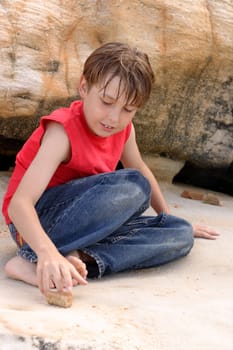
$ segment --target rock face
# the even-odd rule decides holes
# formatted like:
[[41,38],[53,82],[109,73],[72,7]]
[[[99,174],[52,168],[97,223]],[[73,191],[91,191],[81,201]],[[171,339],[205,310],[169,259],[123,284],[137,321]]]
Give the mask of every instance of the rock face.
[[72,99],[77,98],[77,86],[83,63],[90,52],[101,44],[108,41],[124,41],[137,46],[149,54],[156,76],[156,83],[149,103],[138,115],[135,120],[139,146],[144,153],[165,155],[173,159],[184,161],[188,160],[203,167],[229,167],[233,160],[233,6],[232,0],[165,0],[103,1],[83,0],[54,0],[50,1],[14,0],[16,1],[0,1],[0,153],[14,153],[17,147],[12,146],[14,140],[19,143],[25,140],[38,123],[39,117],[60,106],[68,105]]

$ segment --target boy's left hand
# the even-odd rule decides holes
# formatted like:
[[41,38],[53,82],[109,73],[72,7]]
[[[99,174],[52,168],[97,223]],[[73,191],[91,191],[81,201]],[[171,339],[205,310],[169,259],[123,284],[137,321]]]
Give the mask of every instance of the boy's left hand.
[[219,235],[219,233],[213,229],[208,226],[196,224],[193,224],[193,227],[194,237],[196,237],[208,239],[215,240]]

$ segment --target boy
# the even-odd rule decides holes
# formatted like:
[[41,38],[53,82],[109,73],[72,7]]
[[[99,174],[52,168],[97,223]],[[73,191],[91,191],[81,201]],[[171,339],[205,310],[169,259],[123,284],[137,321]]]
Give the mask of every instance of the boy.
[[[86,277],[98,277],[119,271],[157,266],[186,255],[191,250],[193,243],[193,229],[190,224],[182,219],[172,216],[156,180],[141,158],[136,142],[132,120],[137,110],[145,104],[150,95],[154,77],[147,55],[125,44],[115,42],[103,45],[92,53],[85,63],[79,86],[80,101],[73,102],[69,108],[62,108],[41,119],[40,125],[34,132],[17,155],[15,168],[10,181],[3,205],[3,211],[12,236],[18,247],[18,255],[10,260],[5,267],[5,271],[8,276],[39,287],[42,293],[46,295],[51,288],[71,290],[74,285],[87,283]],[[194,235],[213,239],[218,234],[206,228],[195,227]],[[159,216],[140,216],[150,204]],[[120,159],[124,167],[124,170],[114,171]]]

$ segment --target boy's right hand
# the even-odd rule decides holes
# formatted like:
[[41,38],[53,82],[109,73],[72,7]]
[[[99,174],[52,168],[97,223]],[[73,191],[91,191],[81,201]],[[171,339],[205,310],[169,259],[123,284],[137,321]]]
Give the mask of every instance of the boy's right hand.
[[73,283],[74,279],[78,284],[85,285],[87,284],[86,277],[86,273],[85,264],[80,261],[80,264],[83,264],[85,266],[80,266],[79,271],[77,269],[74,264],[73,264],[64,257],[57,251],[56,252],[50,253],[46,252],[38,255],[37,269],[37,275],[38,285],[40,290],[42,294],[47,295],[48,291],[51,290],[51,282],[58,291],[72,291]]

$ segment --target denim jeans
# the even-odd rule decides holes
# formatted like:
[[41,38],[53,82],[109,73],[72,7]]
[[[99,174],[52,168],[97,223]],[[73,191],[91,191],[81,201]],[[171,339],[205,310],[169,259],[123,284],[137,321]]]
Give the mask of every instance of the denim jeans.
[[[88,277],[97,277],[125,270],[154,267],[187,255],[193,246],[193,234],[191,225],[183,219],[163,213],[156,216],[145,216],[141,214],[150,206],[150,185],[146,178],[139,172],[133,169],[124,169],[113,172],[96,175],[71,181],[65,184],[47,189],[36,204],[36,209],[42,226],[61,254],[66,255],[73,250],[80,250],[94,258],[97,264],[93,265],[87,263]],[[18,254],[31,262],[36,262],[38,258],[25,241],[19,248]],[[16,240],[16,230],[13,224],[9,225],[12,236]]]

